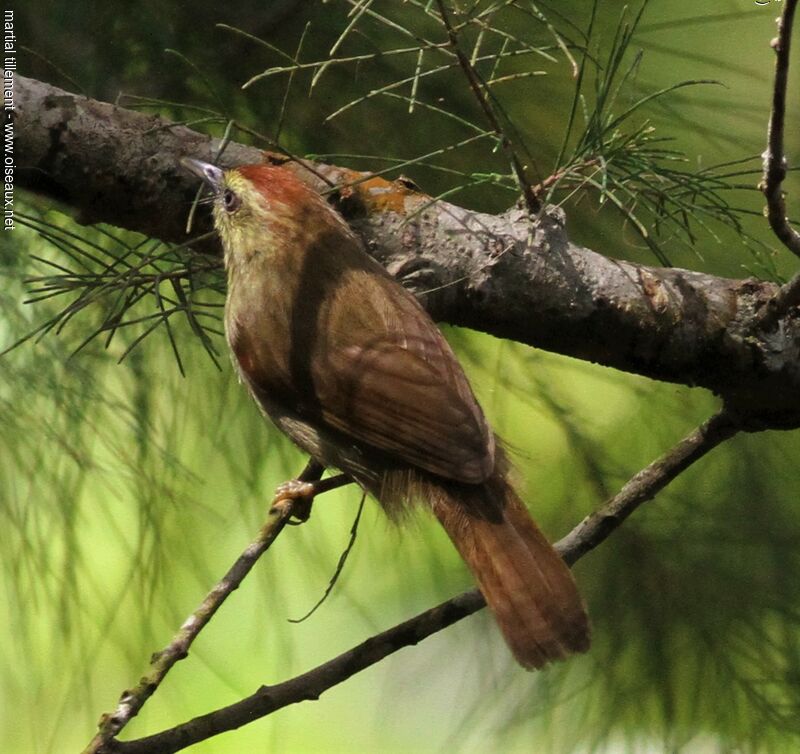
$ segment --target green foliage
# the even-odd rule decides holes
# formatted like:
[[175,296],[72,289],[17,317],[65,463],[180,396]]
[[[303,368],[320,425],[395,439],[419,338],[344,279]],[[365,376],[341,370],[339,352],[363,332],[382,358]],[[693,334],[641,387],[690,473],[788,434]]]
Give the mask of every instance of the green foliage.
[[[74,356],[97,338],[104,336],[104,349],[109,350],[116,335],[123,329],[136,328],[139,332],[127,342],[118,359],[122,361],[156,328],[162,327],[170,342],[179,371],[185,373],[171,323],[175,315],[182,316],[212,360],[218,365],[217,352],[210,335],[221,335],[221,317],[217,312],[223,305],[224,287],[221,260],[191,253],[190,243],[180,246],[171,246],[147,239],[132,241],[99,226],[93,234],[82,233],[70,228],[70,224],[18,212],[16,222],[35,231],[42,243],[52,245],[59,253],[56,258],[32,253],[30,259],[42,265],[50,273],[26,278],[29,295],[24,304],[36,304],[46,301],[60,304],[33,329],[7,347],[6,353],[33,338],[40,341],[51,332],[57,335],[75,318],[88,313],[89,322],[79,322],[84,332],[89,331],[70,356]],[[206,292],[211,294],[210,300],[203,300]]]

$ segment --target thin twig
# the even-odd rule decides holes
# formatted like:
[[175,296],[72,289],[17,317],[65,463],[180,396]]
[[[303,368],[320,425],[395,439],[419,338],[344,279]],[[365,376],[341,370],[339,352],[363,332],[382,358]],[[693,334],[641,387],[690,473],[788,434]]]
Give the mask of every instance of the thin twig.
[[800,234],[792,228],[786,215],[785,198],[781,187],[787,172],[787,163],[784,153],[784,140],[786,97],[789,70],[791,33],[797,0],[786,0],[782,13],[778,21],[778,35],[771,43],[776,53],[775,75],[772,106],[768,130],[768,143],[764,158],[764,169],[761,187],[767,201],[767,216],[772,230],[782,243],[796,255],[800,257]]
[[[210,591],[201,604],[188,618],[165,648],[153,656],[150,667],[134,688],[124,691],[114,712],[102,716],[98,732],[82,754],[97,754],[105,750],[106,744],[123,729],[132,718],[136,716],[148,699],[156,690],[166,675],[177,662],[185,658],[192,643],[226,599],[241,583],[261,556],[271,545],[288,522],[300,500],[287,496],[273,499],[267,519],[256,538],[243,552],[218,584]],[[314,494],[318,494],[350,482],[349,478],[340,475],[318,482],[324,469],[312,459],[298,477],[299,481],[315,483]]]
[[289,623],[299,623],[303,622],[316,612],[319,607],[326,601],[339,579],[345,564],[355,544],[359,525],[366,498],[366,492],[363,492],[350,532],[349,540],[345,548],[342,552],[333,573],[323,594],[315,604],[302,616],[296,619],[288,618]]
[[[151,736],[126,742],[111,740],[98,754],[171,754],[226,731],[234,729],[291,704],[316,699],[325,691],[403,648],[413,645],[483,608],[486,603],[478,590],[471,590],[455,597],[363,642],[352,649],[301,675],[273,686],[263,686],[252,695],[233,704]],[[662,456],[638,473],[603,507],[585,519],[554,546],[570,565],[603,542],[635,509],[654,496],[683,471],[718,445],[736,434],[739,428],[735,419],[723,410],[704,423]]]
[[521,191],[528,211],[531,216],[537,215],[541,208],[541,204],[510,141],[498,119],[491,104],[486,96],[485,89],[476,70],[461,48],[457,34],[451,23],[443,0],[437,0],[439,11],[451,45],[464,72],[469,84],[491,127],[504,150],[507,154]]

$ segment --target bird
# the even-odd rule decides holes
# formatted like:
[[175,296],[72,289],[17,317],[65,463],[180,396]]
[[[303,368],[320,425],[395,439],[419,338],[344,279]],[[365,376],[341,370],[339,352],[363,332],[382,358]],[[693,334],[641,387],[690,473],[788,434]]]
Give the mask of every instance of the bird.
[[511,465],[502,444],[490,426],[451,347],[419,301],[366,252],[363,242],[328,201],[283,165],[249,164],[227,169],[186,156],[182,166],[203,180],[212,193],[213,223],[222,243],[226,273],[225,333],[239,378],[265,416],[322,467],[337,469],[375,498],[390,517],[400,522],[412,507],[427,507],[439,521],[473,575],[514,657],[525,669],[537,669],[590,647],[590,629],[586,609],[571,571],[534,522],[511,482]]

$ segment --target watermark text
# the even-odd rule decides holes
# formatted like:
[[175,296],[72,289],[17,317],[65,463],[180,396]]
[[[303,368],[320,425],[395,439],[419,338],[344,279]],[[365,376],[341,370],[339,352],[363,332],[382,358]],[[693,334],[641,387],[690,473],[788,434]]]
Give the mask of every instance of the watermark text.
[[2,137],[4,153],[2,182],[3,190],[3,230],[14,230],[14,175],[15,165],[14,142],[14,78],[17,65],[16,56],[16,37],[14,31],[14,10],[3,10],[3,63],[3,132]]

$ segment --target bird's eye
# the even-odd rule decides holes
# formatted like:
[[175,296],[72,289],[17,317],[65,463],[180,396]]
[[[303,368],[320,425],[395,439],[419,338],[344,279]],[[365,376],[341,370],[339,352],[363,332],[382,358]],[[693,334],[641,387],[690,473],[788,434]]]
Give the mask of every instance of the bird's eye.
[[241,199],[235,192],[228,188],[223,191],[222,198],[222,203],[225,210],[229,213],[235,212],[241,206]]

